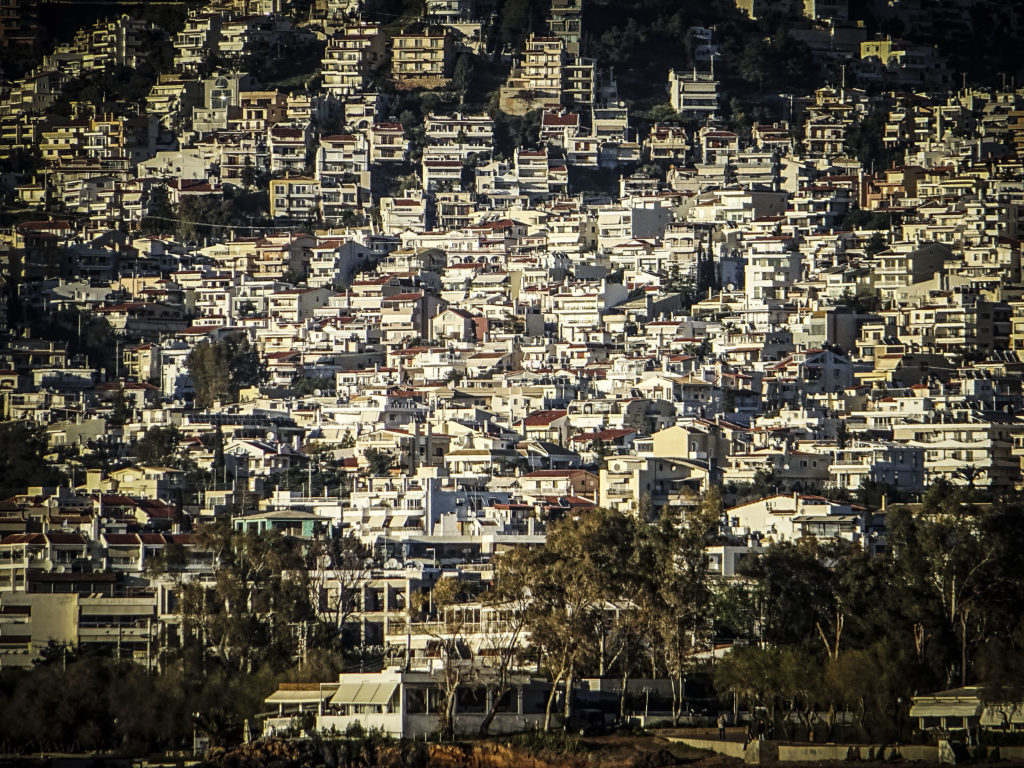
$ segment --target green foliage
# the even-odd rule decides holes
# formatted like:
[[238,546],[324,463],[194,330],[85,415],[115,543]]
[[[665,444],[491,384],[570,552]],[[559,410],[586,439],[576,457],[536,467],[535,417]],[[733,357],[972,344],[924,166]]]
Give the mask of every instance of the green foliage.
[[854,293],[852,289],[846,288],[840,296],[838,302],[839,304],[850,307],[859,313],[866,314],[877,311],[880,305],[880,299],[877,293]]
[[887,249],[888,245],[884,236],[879,232],[874,232],[865,247],[865,253],[870,257]]
[[25,421],[0,422],[0,498],[7,498],[15,494],[24,493],[29,486],[55,486],[61,484],[65,479],[62,473],[44,459],[47,452],[47,439],[45,429],[40,425]]
[[0,714],[4,721],[3,738],[5,749],[16,752],[113,750],[130,755],[143,755],[158,751],[190,748],[194,727],[210,736],[214,745],[240,739],[245,718],[255,723],[255,714],[263,709],[263,699],[276,689],[278,682],[299,677],[299,670],[288,669],[277,672],[267,669],[240,676],[217,666],[204,670],[195,666],[193,657],[168,658],[159,671],[148,671],[145,666],[94,655],[77,655],[56,649],[44,663],[30,670],[10,669],[0,670]]
[[319,70],[326,45],[325,41],[304,38],[285,45],[273,44],[260,40],[248,46],[242,68],[263,83],[265,88],[291,92],[304,91],[306,82]]
[[110,424],[117,426],[122,426],[129,421],[132,415],[132,409],[129,401],[125,394],[124,389],[120,387],[115,394],[110,403],[112,409],[110,417]]
[[268,209],[266,193],[257,193],[245,195],[235,195],[226,189],[222,196],[186,196],[177,207],[175,214],[177,221],[176,237],[187,242],[197,242],[200,238],[222,236],[230,229],[234,228],[240,231],[247,231],[254,221],[264,218]]
[[144,215],[140,224],[140,231],[145,234],[158,234],[170,231],[176,217],[176,213],[169,200],[167,188],[162,184],[157,184],[150,190],[146,216]]
[[306,280],[303,271],[295,267],[289,267],[281,277],[282,281],[296,286],[301,284]]
[[189,638],[203,638],[202,650],[225,669],[237,672],[250,672],[266,666],[279,669],[286,667],[297,650],[297,637],[292,628],[296,623],[313,623],[316,617],[308,584],[309,577],[298,542],[275,533],[258,534],[233,530],[227,520],[199,527],[194,535],[196,545],[214,554],[215,570],[213,583],[189,581],[182,584],[180,609],[183,625]]
[[505,0],[501,4],[497,26],[498,47],[505,46],[513,50],[519,50],[530,32],[544,28],[544,14],[549,6],[540,0]]
[[166,467],[179,467],[181,463],[180,446],[181,435],[177,427],[172,426],[166,427],[151,427],[136,445],[135,451],[140,464],[151,466]]
[[802,539],[796,543],[786,542],[774,545],[762,555],[744,562],[743,575],[756,583],[763,608],[762,640],[774,645],[814,645],[819,641],[815,624],[830,614],[834,596],[831,583],[831,572],[813,541]]
[[364,457],[368,464],[368,472],[370,476],[382,476],[388,474],[389,470],[394,466],[396,459],[394,455],[387,451],[373,448],[369,448],[364,453]]
[[[715,590],[714,611],[719,631],[747,639],[758,646],[734,652],[717,666],[714,680],[721,696],[734,694],[747,705],[787,711],[788,717],[778,719],[781,729],[802,722],[789,736],[805,739],[810,729],[812,711],[825,712],[822,738],[892,738],[893,702],[898,695],[907,699],[912,692],[980,682],[989,701],[1014,701],[1024,690],[1018,670],[1024,670],[1024,586],[1018,577],[1024,558],[1017,543],[1024,530],[1020,505],[997,504],[973,508],[970,489],[939,482],[930,489],[917,512],[890,506],[887,511],[890,554],[876,557],[849,543],[803,540],[772,545],[764,553],[742,565],[743,582],[721,585]],[[842,709],[851,713],[852,731],[841,731],[834,714]]]
[[557,756],[585,754],[588,750],[587,744],[584,740],[568,731],[548,732],[534,730],[503,737],[502,741],[513,747],[521,749],[538,756]]
[[189,355],[186,361],[196,392],[196,402],[201,407],[208,407],[218,400],[233,402],[237,400],[240,388],[257,385],[265,379],[265,372],[255,349],[251,348],[246,335],[232,335],[215,342],[205,342],[196,347]]
[[874,108],[864,117],[849,127],[846,133],[845,140],[847,151],[854,155],[868,171],[878,171],[888,167],[895,162],[901,162],[903,155],[903,148],[892,148],[885,145],[883,139],[889,112],[883,107],[879,106]]
[[115,335],[107,320],[82,310],[74,309],[62,309],[55,312],[30,318],[31,338],[61,342],[65,344],[69,356],[86,355],[91,366],[105,371],[111,377],[115,375],[118,344]]
[[524,148],[528,149],[536,147],[539,142],[541,115],[541,110],[534,110],[522,116],[509,115],[494,108],[490,114],[494,121],[494,140],[495,154],[497,158],[512,159],[516,148]]
[[292,382],[292,388],[296,394],[302,396],[311,395],[318,390],[322,393],[329,393],[333,392],[335,388],[335,381],[329,377],[319,377],[299,376]]

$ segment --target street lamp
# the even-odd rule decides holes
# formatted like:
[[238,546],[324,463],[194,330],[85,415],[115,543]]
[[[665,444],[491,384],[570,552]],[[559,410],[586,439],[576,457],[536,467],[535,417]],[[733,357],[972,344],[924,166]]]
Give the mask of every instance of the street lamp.
[[898,748],[902,746],[902,706],[904,701],[903,697],[898,697],[896,701],[897,703],[897,729],[898,733],[897,744]]

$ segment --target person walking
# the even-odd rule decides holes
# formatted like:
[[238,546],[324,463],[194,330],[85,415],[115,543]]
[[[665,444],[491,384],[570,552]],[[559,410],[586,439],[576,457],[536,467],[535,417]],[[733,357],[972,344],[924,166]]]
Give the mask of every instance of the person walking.
[[724,741],[726,737],[726,717],[724,713],[720,713],[717,722],[718,732],[720,741]]

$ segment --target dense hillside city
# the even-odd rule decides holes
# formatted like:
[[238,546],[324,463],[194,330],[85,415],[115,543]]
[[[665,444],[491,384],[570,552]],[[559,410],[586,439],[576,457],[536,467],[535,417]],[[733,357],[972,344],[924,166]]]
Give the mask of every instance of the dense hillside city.
[[[1024,85],[1021,5],[988,0],[205,0],[161,4],[0,1],[0,753],[99,752],[120,757],[162,753],[218,765],[448,765],[428,747],[439,740],[514,734],[493,749],[560,748],[613,728],[753,762],[864,756],[924,760],[1024,758]],[[670,765],[679,756],[664,750],[633,765]]]

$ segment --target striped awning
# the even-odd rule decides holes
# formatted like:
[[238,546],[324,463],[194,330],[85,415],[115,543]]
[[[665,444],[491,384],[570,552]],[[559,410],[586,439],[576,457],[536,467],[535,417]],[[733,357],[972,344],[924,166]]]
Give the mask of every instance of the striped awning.
[[342,683],[330,701],[331,705],[386,705],[391,699],[398,686],[398,682],[386,682],[382,683],[367,682],[363,683]]

